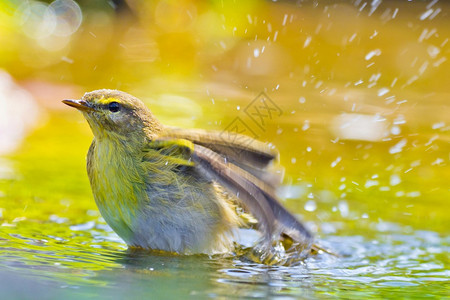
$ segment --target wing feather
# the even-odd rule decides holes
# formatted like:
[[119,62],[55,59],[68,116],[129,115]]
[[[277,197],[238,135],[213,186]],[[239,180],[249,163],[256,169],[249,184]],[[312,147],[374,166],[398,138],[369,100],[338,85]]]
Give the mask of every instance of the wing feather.
[[244,170],[231,163],[216,153],[209,149],[199,145],[195,145],[192,158],[197,168],[201,169],[213,179],[221,184],[240,199],[243,206],[247,208],[258,220],[261,228],[267,241],[270,242],[274,235],[286,234],[298,243],[304,246],[303,249],[309,249],[313,240],[312,236],[302,223],[295,218],[291,213],[284,208],[275,195],[273,189],[269,186]]
[[276,150],[270,147],[266,144],[245,135],[229,132],[221,132],[201,130],[200,129],[186,130],[175,128],[167,128],[160,137],[165,138],[186,139],[196,144],[212,150],[226,158],[226,159],[274,188],[278,187],[284,176],[284,169],[279,166],[274,166],[273,162],[278,160],[279,154]]
[[282,234],[288,235],[306,251],[309,251],[313,240],[312,236],[302,223],[295,218],[291,213],[284,208],[275,195],[275,190],[273,186],[235,163],[222,153],[218,153],[211,149],[192,141],[178,138],[174,139],[165,137],[149,142],[148,148],[157,149],[159,154],[167,157],[167,161],[173,164],[188,167],[194,167],[201,171],[201,174],[225,187],[229,193],[234,194],[242,206],[258,220],[258,225],[263,234],[265,243],[269,244],[276,239]]

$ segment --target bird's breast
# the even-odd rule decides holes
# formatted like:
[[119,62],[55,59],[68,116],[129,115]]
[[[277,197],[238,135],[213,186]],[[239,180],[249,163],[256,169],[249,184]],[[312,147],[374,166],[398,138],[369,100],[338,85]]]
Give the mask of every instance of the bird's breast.
[[88,158],[88,171],[92,189],[96,202],[103,217],[112,228],[128,245],[184,253],[213,253],[227,251],[232,247],[230,233],[235,223],[234,217],[235,213],[229,204],[214,187],[211,181],[205,178],[194,169],[185,170],[173,169],[164,160],[158,159],[143,162],[115,146],[108,144],[94,142],[89,151]]
[[127,242],[132,236],[133,232],[132,228],[135,219],[138,218],[139,207],[141,203],[146,201],[145,186],[143,176],[139,171],[134,158],[126,153],[117,146],[107,142],[103,142],[99,143],[94,140],[88,153],[87,164],[87,169],[95,201],[102,215],[109,225]]

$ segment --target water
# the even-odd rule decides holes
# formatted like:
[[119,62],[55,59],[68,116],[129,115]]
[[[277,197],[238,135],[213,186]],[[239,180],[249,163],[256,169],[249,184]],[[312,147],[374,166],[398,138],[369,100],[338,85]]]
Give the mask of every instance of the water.
[[[68,232],[65,225],[49,224],[37,230],[24,225],[2,230],[2,259],[1,263],[2,291],[4,295],[29,298],[38,293],[43,298],[94,296],[101,299],[130,297],[175,298],[190,296],[197,298],[216,297],[220,298],[247,297],[258,298],[275,297],[330,298],[343,297],[385,298],[410,297],[435,297],[448,295],[448,280],[449,272],[445,265],[448,261],[449,239],[441,237],[433,232],[418,231],[405,234],[399,227],[383,234],[379,234],[370,240],[360,236],[327,236],[322,241],[342,255],[337,258],[326,254],[309,258],[301,265],[294,267],[279,267],[260,265],[233,257],[177,256],[128,251],[111,231],[105,231],[98,222],[94,228],[80,232]],[[57,232],[59,236],[49,236],[40,232],[49,230]]]

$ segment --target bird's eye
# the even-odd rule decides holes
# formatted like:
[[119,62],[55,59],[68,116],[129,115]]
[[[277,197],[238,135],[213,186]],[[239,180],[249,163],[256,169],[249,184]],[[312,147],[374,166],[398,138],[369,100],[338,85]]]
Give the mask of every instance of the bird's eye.
[[120,109],[120,104],[117,102],[111,102],[110,104],[109,102],[108,108],[111,112],[115,112],[114,113],[119,111]]

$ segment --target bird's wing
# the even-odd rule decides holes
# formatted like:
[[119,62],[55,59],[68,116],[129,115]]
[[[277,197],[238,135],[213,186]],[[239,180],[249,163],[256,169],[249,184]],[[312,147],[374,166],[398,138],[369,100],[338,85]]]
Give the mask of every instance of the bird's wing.
[[290,236],[294,241],[301,245],[305,251],[309,251],[313,238],[307,229],[289,212],[284,208],[275,195],[274,188],[234,163],[224,154],[220,154],[205,146],[183,139],[175,139],[164,137],[149,142],[147,148],[157,152],[163,156],[167,156],[167,161],[172,164],[197,168],[201,174],[225,187],[230,193],[235,195],[239,200],[241,205],[258,220],[259,227],[262,232],[267,243],[271,243],[274,237],[283,234]]
[[277,150],[270,147],[266,144],[251,138],[245,135],[229,132],[223,132],[209,131],[197,129],[193,130],[186,130],[175,128],[168,128],[159,136],[163,138],[186,139],[196,144],[207,148],[224,157],[230,162],[245,170],[266,184],[275,188],[281,183],[284,175],[284,169],[273,163],[278,160],[279,154]]

